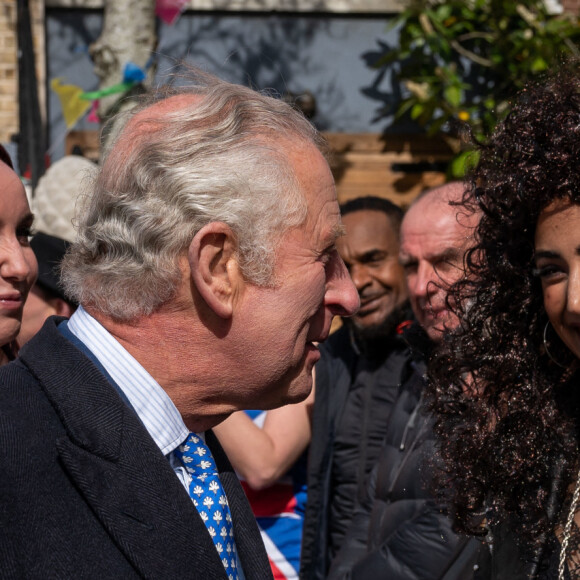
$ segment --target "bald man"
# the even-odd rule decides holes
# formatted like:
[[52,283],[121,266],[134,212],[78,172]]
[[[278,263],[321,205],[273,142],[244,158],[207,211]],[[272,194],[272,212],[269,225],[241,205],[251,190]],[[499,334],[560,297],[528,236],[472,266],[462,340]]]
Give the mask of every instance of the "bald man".
[[255,520],[235,474],[210,428],[238,409],[271,409],[307,398],[312,386],[312,370],[320,355],[317,344],[328,337],[333,316],[354,314],[359,298],[334,245],[342,230],[334,185],[320,136],[301,115],[282,102],[199,73],[193,85],[173,94],[156,95],[130,115],[105,158],[85,206],[78,211],[78,239],[63,263],[63,282],[68,295],[81,305],[69,321],[53,316],[22,350],[20,359],[0,369],[0,429],[3,436],[0,469],[0,557],[2,578],[113,578],[263,580],[272,575]]
[[461,183],[450,183],[427,192],[415,201],[403,218],[400,235],[399,260],[406,273],[408,293],[412,308],[418,323],[406,330],[404,336],[411,348],[408,358],[410,376],[404,383],[389,416],[384,418],[387,428],[376,465],[367,483],[366,493],[360,501],[340,550],[331,566],[328,579],[376,580],[468,580],[473,577],[479,546],[478,540],[459,537],[453,532],[451,521],[432,493],[430,477],[436,456],[432,419],[423,409],[422,393],[429,348],[457,325],[457,319],[447,307],[446,298],[450,286],[464,276],[463,261],[465,253],[472,243],[473,230],[478,218],[456,204],[461,202],[464,189]]
[[464,272],[463,263],[465,253],[472,243],[473,231],[477,224],[478,217],[455,205],[461,201],[464,189],[463,184],[454,182],[430,191],[419,197],[407,212],[401,227],[401,245],[398,259],[405,270],[411,304],[417,320],[432,342],[437,343],[441,341],[445,332],[454,328],[458,321],[447,306],[447,288],[462,277]]

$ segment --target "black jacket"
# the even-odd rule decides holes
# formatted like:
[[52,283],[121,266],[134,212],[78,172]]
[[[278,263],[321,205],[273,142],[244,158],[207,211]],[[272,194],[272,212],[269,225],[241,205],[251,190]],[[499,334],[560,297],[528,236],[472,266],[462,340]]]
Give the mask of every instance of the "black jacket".
[[378,462],[370,477],[365,500],[360,504],[353,518],[342,548],[332,564],[329,579],[376,580],[467,580],[473,577],[474,567],[480,544],[478,540],[456,536],[443,506],[434,500],[430,485],[430,476],[436,454],[431,418],[422,412],[423,375],[424,365],[420,364],[404,384],[388,421],[388,429]]
[[[533,551],[529,548],[525,549],[518,543],[519,531],[519,525],[514,522],[509,524],[505,523],[493,527],[489,543],[482,548],[478,561],[478,570],[474,580],[557,580],[561,546],[554,533],[545,534],[538,550]],[[565,580],[570,580],[570,575],[566,565],[564,575]]]
[[[0,578],[20,579],[71,578],[79,579],[142,578],[155,579],[182,578],[202,580],[226,578],[223,566],[205,525],[170,465],[137,417],[93,363],[57,331],[55,318],[50,318],[39,333],[22,349],[20,358],[0,368]],[[256,523],[236,475],[212,433],[207,431],[207,442],[212,450],[231,509],[237,547],[247,580],[271,578],[270,568]]]
[[[308,477],[308,494],[303,535],[300,576],[301,580],[320,580],[326,577],[330,563],[340,545],[358,503],[365,495],[366,481],[378,457],[387,427],[386,420],[398,395],[402,381],[408,371],[409,348],[393,326],[393,333],[389,337],[373,342],[373,348],[361,353],[353,342],[348,327],[341,327],[322,347],[322,358],[316,366],[316,394],[312,422],[312,440],[309,454]],[[408,309],[401,309],[396,322],[409,319]]]
[[[425,336],[415,325],[404,339],[399,339],[399,348],[383,352],[383,359],[387,365],[394,355],[398,361],[396,379],[398,386],[395,399],[389,413],[382,416],[384,439],[373,462],[371,476],[360,481],[354,513],[345,538],[333,561],[329,554],[328,502],[332,501],[333,484],[332,465],[335,449],[337,417],[351,393],[347,388],[352,382],[352,372],[357,356],[346,349],[334,358],[326,371],[330,384],[321,396],[319,389],[319,370],[317,366],[317,386],[309,476],[309,495],[303,545],[302,580],[333,578],[404,580],[470,580],[473,576],[474,565],[480,546],[480,541],[457,537],[443,507],[434,500],[429,487],[431,462],[435,456],[432,420],[422,412],[424,357],[420,349],[410,348],[406,339],[413,336],[413,345],[426,346]],[[323,445],[318,437],[323,424],[327,430]]]

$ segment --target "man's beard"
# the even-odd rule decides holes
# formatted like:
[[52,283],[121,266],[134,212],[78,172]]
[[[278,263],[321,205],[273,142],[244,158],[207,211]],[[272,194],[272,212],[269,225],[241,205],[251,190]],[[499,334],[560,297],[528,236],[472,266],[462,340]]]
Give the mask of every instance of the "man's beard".
[[362,326],[356,324],[352,318],[345,318],[344,322],[350,330],[357,344],[363,348],[371,343],[385,339],[393,336],[398,325],[402,322],[413,318],[409,303],[406,301],[394,308],[392,312],[381,322],[377,324]]

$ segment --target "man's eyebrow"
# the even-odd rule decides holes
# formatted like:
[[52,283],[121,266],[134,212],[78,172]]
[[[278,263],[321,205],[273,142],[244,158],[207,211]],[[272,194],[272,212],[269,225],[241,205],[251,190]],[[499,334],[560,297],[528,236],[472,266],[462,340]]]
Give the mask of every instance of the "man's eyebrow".
[[366,251],[358,256],[359,261],[370,261],[376,259],[378,259],[389,256],[389,252],[382,249],[374,248]]
[[17,227],[20,228],[30,228],[34,225],[35,217],[33,213],[29,212],[21,218],[18,222]]
[[428,259],[432,261],[444,261],[456,259],[462,254],[457,248],[448,248],[441,253],[435,254],[428,256]]
[[335,224],[332,228],[328,237],[329,244],[335,243],[337,239],[346,235],[346,230],[343,224]]

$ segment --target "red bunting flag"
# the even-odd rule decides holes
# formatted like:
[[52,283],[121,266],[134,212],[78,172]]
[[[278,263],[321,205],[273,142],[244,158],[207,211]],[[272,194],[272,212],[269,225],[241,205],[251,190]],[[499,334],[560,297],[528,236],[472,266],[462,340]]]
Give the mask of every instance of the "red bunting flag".
[[173,25],[185,8],[188,0],[156,0],[156,15],[162,20],[169,25]]

